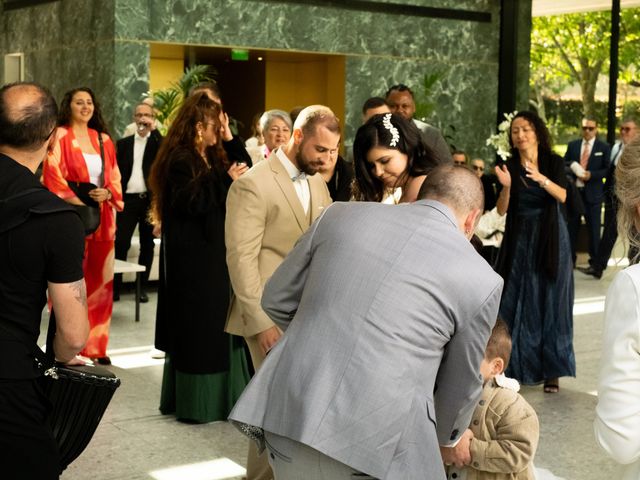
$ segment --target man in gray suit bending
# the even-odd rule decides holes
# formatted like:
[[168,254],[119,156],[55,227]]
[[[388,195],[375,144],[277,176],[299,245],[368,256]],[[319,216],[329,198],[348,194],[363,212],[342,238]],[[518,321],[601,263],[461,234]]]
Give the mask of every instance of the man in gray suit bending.
[[460,436],[468,426],[483,383],[479,367],[498,308],[503,282],[468,242],[483,208],[483,191],[479,179],[468,169],[448,165],[437,168],[426,178],[416,203],[396,206],[373,203],[335,203],[309,228],[266,285],[261,307],[285,331],[232,411],[230,420],[266,448],[277,480],[363,478],[432,480],[445,478],[440,448],[470,441]]

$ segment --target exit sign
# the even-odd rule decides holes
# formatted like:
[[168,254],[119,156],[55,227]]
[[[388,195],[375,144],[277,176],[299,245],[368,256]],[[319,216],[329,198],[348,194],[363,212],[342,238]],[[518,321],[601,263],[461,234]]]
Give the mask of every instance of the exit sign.
[[232,49],[231,52],[231,59],[237,61],[248,61],[249,59],[249,50],[243,49]]

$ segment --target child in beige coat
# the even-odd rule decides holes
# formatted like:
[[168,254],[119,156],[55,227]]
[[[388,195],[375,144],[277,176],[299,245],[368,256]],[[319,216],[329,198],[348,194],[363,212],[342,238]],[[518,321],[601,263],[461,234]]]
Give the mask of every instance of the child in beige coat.
[[463,468],[447,466],[447,479],[458,480],[535,480],[533,458],[537,447],[539,436],[539,428],[538,419],[535,411],[518,392],[520,386],[516,380],[505,377],[503,373],[509,361],[511,350],[511,340],[508,328],[502,320],[498,319],[490,337],[480,370],[485,382],[481,397],[473,414],[470,427],[464,434],[471,437],[470,447],[471,463]]

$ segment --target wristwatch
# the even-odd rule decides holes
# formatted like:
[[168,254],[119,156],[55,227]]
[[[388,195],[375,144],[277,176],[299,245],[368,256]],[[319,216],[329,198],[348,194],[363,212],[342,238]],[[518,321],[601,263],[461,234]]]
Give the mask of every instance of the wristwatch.
[[547,177],[543,182],[542,185],[543,188],[545,188],[549,185],[550,181]]

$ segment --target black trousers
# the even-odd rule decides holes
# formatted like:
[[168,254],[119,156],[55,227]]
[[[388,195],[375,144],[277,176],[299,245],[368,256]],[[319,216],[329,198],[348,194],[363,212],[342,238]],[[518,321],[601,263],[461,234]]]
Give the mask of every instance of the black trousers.
[[48,423],[48,417],[50,409],[49,401],[42,392],[39,379],[23,380],[12,380],[0,379],[0,477],[9,479],[32,480],[49,480],[58,479],[60,469],[58,448]]
[[[146,267],[146,271],[141,274],[141,283],[144,291],[147,282],[153,261],[154,247],[153,226],[149,223],[147,219],[150,206],[150,200],[147,193],[142,194],[124,194],[124,210],[118,213],[116,219],[115,258],[121,260],[126,260],[128,251],[131,245],[132,236],[137,225],[139,230],[140,249],[138,263]],[[118,274],[114,276],[114,294],[118,294],[122,281],[122,275]]]
[[591,261],[591,266],[595,269],[602,272],[607,268],[608,261],[618,236],[617,231],[617,222],[618,200],[611,195],[607,195],[605,202],[605,210],[603,234],[595,257]]
[[[602,202],[594,203],[587,202],[583,190],[580,190],[584,206],[584,215],[586,223],[588,235],[588,247],[590,262],[596,257],[600,241],[601,217],[601,212]],[[572,250],[574,264],[576,259],[576,246],[578,234],[581,222],[581,215],[573,213],[569,217],[569,231]]]

